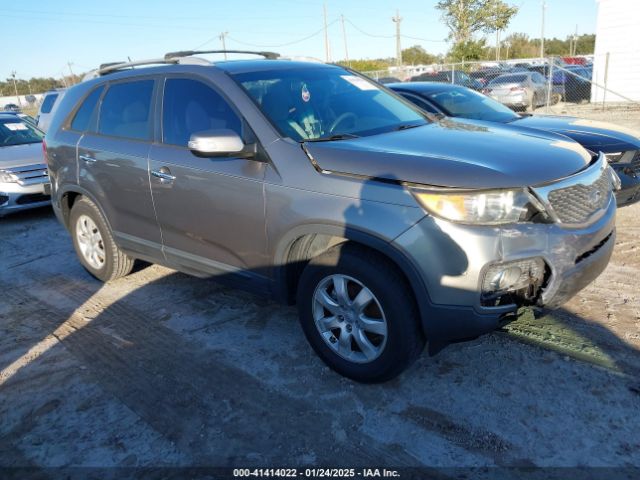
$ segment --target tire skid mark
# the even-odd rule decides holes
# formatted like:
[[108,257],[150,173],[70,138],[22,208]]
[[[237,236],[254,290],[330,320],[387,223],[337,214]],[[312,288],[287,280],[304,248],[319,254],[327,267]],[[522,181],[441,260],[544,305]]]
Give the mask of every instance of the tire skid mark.
[[[149,315],[118,302],[107,307],[82,283],[59,275],[44,282],[69,298],[76,308],[70,307],[71,314],[49,304],[49,324],[57,324],[57,336],[64,347],[87,367],[86,371],[103,388],[108,391],[159,433],[177,445],[178,449],[193,453],[194,465],[244,464],[253,461],[262,464],[287,458],[294,462],[311,451],[317,463],[367,466],[382,463],[400,466],[418,465],[418,460],[395,445],[383,445],[374,439],[356,432],[342,445],[336,446],[327,417],[336,413],[314,409],[306,402],[277,392],[243,371],[225,364],[220,352],[198,351],[200,347],[181,338],[169,330],[153,322]],[[13,297],[41,306],[45,303],[23,289],[13,291]],[[238,456],[238,452],[258,452],[258,460],[249,460]],[[113,336],[103,332],[106,326],[127,343],[115,342]],[[76,310],[81,304],[83,313],[96,314],[90,322]],[[293,446],[290,440],[291,434],[303,440]],[[364,451],[357,446],[363,439],[368,448]],[[282,429],[274,430],[272,425],[281,425]],[[314,431],[313,439],[304,433]],[[11,288],[0,281],[0,288]],[[275,409],[269,405],[282,406]]]
[[[436,434],[472,453],[476,453],[492,459],[497,466],[521,466],[521,462],[517,460],[514,454],[517,450],[515,446],[495,433],[475,427],[464,425],[451,419],[450,417],[430,408],[422,406],[410,405],[398,414],[426,430]],[[534,466],[530,463],[526,466]]]

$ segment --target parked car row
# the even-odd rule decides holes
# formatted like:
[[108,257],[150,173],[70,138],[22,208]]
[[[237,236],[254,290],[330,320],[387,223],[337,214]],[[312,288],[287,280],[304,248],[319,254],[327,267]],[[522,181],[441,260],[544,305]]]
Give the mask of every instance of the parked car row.
[[612,192],[620,182],[603,153],[588,150],[572,139],[548,129],[512,126],[510,122],[438,118],[367,77],[339,66],[273,59],[269,53],[261,60],[210,62],[201,57],[208,52],[177,52],[157,61],[105,65],[65,93],[52,117],[44,145],[55,214],[69,231],[80,262],[95,277],[106,282],[129,273],[138,258],[199,276],[212,276],[298,306],[301,326],[311,346],[331,368],[358,381],[373,382],[393,378],[415,360],[426,343],[433,354],[451,342],[476,337],[513,318],[521,305],[560,305],[601,273],[614,247],[616,202]]
[[[548,65],[531,65],[523,63],[512,66],[504,67],[484,68],[467,74],[463,71],[450,70],[425,73],[411,78],[408,82],[438,82],[458,85],[486,93],[506,105],[513,108],[527,108],[533,110],[549,101],[556,103],[561,100],[572,102],[589,101],[591,94],[592,66],[584,64],[554,65],[555,69]],[[549,93],[549,74],[552,74],[551,89]]]

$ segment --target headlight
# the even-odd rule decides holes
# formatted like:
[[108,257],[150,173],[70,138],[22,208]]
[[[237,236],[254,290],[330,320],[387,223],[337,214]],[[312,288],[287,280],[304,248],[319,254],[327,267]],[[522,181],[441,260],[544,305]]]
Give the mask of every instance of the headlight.
[[0,183],[16,183],[16,181],[17,181],[13,175],[5,171],[1,170],[0,171]]
[[630,150],[628,151],[604,153],[605,157],[609,163],[614,164],[626,164],[631,162],[637,152],[636,150]]
[[516,190],[506,190],[463,192],[414,191],[414,194],[421,205],[431,214],[450,221],[462,223],[493,225],[532,221],[535,216],[541,214],[545,219],[544,208],[530,193],[523,189]]

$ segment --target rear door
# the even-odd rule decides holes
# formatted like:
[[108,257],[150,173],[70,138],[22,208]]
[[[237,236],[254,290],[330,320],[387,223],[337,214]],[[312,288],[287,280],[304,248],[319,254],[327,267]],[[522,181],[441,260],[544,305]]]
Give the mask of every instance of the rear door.
[[[165,258],[182,270],[195,270],[212,274],[237,274],[226,276],[252,280],[257,289],[265,285],[266,242],[263,186],[266,164],[255,160],[231,157],[217,158],[203,158],[195,155],[186,147],[192,133],[206,130],[229,129],[239,134],[247,144],[256,140],[239,114],[212,83],[202,77],[180,76],[166,77],[163,89],[161,123],[161,142],[153,145],[150,154],[151,188],[163,239]],[[157,178],[159,173],[166,178]],[[250,288],[251,283],[244,284]]]
[[148,169],[148,156],[153,136],[154,95],[157,81],[153,78],[147,77],[109,83],[100,102],[95,123],[85,132],[78,145],[78,162],[79,184],[95,198],[107,218],[117,242],[120,246],[143,257],[147,256],[156,257],[161,251],[160,231],[151,198]]

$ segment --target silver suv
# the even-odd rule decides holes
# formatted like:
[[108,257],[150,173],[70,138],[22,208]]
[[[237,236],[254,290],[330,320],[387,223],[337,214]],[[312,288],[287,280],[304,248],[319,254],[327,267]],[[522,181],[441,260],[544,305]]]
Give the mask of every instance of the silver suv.
[[212,52],[178,52],[150,62],[108,65],[65,93],[45,139],[54,208],[61,222],[68,228],[80,261],[93,276],[106,282],[129,273],[138,258],[199,276],[209,276],[298,305],[301,325],[311,346],[332,369],[361,382],[383,381],[396,375],[416,359],[427,341],[432,354],[453,341],[476,337],[509,320],[522,304],[558,306],[598,276],[607,264],[615,243],[615,205],[612,194],[613,175],[602,155],[593,155],[567,137],[543,132],[524,134],[507,126],[481,126],[433,118],[379,84],[340,66],[268,58],[213,63],[193,55]]

